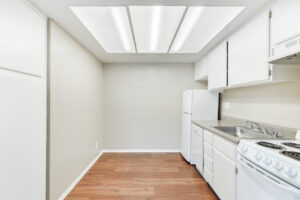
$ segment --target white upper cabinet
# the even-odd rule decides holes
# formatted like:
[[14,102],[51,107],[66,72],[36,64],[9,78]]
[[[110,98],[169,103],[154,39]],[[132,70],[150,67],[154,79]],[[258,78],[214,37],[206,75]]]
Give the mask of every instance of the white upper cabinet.
[[0,40],[0,67],[31,74],[42,76],[45,70],[46,59],[46,19],[23,1],[17,0],[10,0],[0,4],[0,31],[1,35]]
[[207,80],[208,78],[208,74],[207,61],[207,57],[204,57],[202,58],[195,63],[194,70],[194,79],[197,81]]
[[279,0],[272,6],[271,11],[272,9],[271,28],[271,44],[272,46],[284,41],[295,36],[300,36],[300,1],[298,0]]
[[208,76],[208,89],[211,90],[221,90],[227,87],[227,42],[222,42],[214,49],[209,53],[207,58]]
[[300,52],[300,0],[278,0],[271,8],[272,14],[270,28],[270,33],[271,49],[271,55],[270,62],[275,63],[300,63],[300,59],[299,56],[295,57],[293,55]]
[[269,79],[269,65],[266,61],[268,54],[269,50],[268,35],[269,13],[268,11],[265,11],[240,29],[236,32],[229,38],[228,63],[228,72],[229,86],[233,86],[257,82],[265,81]]

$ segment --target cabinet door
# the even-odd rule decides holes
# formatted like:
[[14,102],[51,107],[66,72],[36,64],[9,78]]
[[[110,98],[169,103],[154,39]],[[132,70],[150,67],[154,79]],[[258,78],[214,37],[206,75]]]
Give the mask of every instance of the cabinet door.
[[266,61],[268,54],[268,32],[269,16],[267,11],[258,16],[252,21],[244,26],[229,39],[228,62],[228,71],[229,85],[232,86],[237,85],[257,82],[267,80],[269,79],[269,65]]
[[213,155],[213,188],[216,193],[220,199],[225,200],[235,200],[236,194],[236,185],[235,162],[234,162],[228,158],[221,152],[214,148]]
[[201,174],[203,173],[203,129],[194,125],[192,127],[192,133],[191,156],[191,164],[195,164],[196,166],[196,167]]
[[184,158],[189,162],[190,162],[190,149],[191,131],[191,115],[186,113],[182,113],[182,118],[181,135],[181,153]]
[[300,34],[300,1],[298,0],[279,0],[272,6],[272,10],[271,27],[270,25],[271,31],[271,42],[272,46],[282,41]]
[[25,1],[15,0],[8,0],[0,3],[0,42],[0,67],[4,68],[36,75],[42,76],[45,71],[46,59],[46,19],[29,6]]
[[17,199],[43,200],[45,196],[46,172],[46,100],[45,83],[43,79],[0,69],[0,122],[0,158],[1,162],[0,183],[0,200]]
[[207,80],[208,76],[207,61],[207,57],[204,57],[202,58],[198,61],[195,63],[194,72],[194,78],[196,81]]
[[212,90],[221,89],[227,87],[227,42],[222,42],[214,49],[208,54],[207,62],[208,70],[208,89]]

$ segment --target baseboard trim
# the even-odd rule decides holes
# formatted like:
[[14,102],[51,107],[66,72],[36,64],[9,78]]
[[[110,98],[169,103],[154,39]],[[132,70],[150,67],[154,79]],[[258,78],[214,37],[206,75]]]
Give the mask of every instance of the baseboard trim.
[[103,153],[178,153],[181,151],[177,149],[105,149],[104,148]]
[[59,200],[64,200],[64,199],[72,190],[76,185],[88,171],[102,155],[103,153],[103,151],[101,151],[88,165],[81,173],[72,183],[62,194],[58,199]]

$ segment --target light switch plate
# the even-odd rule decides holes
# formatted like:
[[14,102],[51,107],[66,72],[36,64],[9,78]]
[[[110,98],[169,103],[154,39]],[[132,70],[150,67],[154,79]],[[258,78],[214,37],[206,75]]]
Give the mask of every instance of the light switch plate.
[[225,110],[229,110],[230,108],[230,103],[228,102],[224,102],[223,105]]
[[95,147],[96,145],[96,149],[98,149],[99,146],[97,141]]

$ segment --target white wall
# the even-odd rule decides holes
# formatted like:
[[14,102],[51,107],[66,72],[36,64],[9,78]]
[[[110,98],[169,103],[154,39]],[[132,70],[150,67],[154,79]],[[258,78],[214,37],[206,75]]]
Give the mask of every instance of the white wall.
[[300,125],[299,121],[300,117],[300,82],[288,82],[282,83],[268,85],[226,90],[223,95],[223,102],[230,102],[230,109],[228,110],[223,107],[222,112],[223,115],[246,119],[284,126],[293,128],[300,129]]
[[49,27],[49,50],[50,60],[48,72],[49,76],[50,106],[49,111],[49,142],[50,146],[49,187],[50,200],[57,200],[60,196],[99,153],[101,148],[96,149],[96,142],[102,147],[102,64],[76,41],[66,33],[57,25],[51,21]]
[[193,81],[193,64],[104,64],[104,71],[104,148],[112,150],[118,149],[129,150],[139,149],[150,150],[156,149],[167,150],[179,150],[181,119],[181,105],[182,91],[186,89],[195,88],[206,88],[207,86]]
[[0,106],[0,199],[7,200],[44,200],[46,193],[46,76],[46,18],[23,1],[17,0],[1,0],[0,5]]

